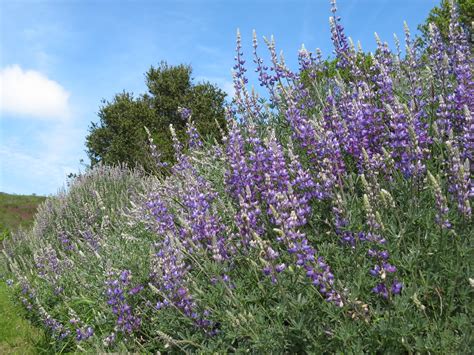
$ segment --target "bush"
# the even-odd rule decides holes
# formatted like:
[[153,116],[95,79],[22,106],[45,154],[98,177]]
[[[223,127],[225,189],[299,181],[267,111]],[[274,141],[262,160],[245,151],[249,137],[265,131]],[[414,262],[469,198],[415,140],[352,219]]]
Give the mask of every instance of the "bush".
[[44,203],[31,233],[17,234],[6,246],[5,256],[19,299],[36,319],[41,320],[53,338],[54,350],[177,352],[336,352],[347,349],[354,352],[417,352],[462,353],[471,350],[472,284],[472,185],[469,174],[472,157],[472,115],[474,96],[467,43],[453,17],[454,37],[441,46],[434,31],[429,65],[422,62],[407,29],[407,54],[402,58],[378,40],[378,49],[369,61],[358,55],[348,43],[335,13],[330,24],[337,57],[331,74],[314,54],[301,50],[299,71],[293,72],[278,61],[273,44],[268,45],[273,59],[268,70],[256,56],[261,84],[269,90],[269,104],[246,91],[244,61],[238,37],[234,106],[228,110],[228,132],[222,144],[212,145],[202,141],[190,118],[187,123],[187,142],[181,142],[171,127],[176,165],[160,178],[121,168],[99,167],[76,179],[68,191]]
[[146,149],[147,137],[144,126],[152,131],[154,140],[160,151],[162,162],[173,163],[173,153],[168,126],[173,124],[179,136],[184,136],[184,131],[186,120],[181,117],[180,108],[186,108],[188,113],[192,113],[198,132],[210,140],[214,139],[220,141],[221,137],[220,127],[224,125],[224,101],[226,94],[214,85],[207,82],[194,84],[191,77],[192,71],[191,67],[183,65],[171,66],[164,62],[157,67],[151,67],[145,75],[148,93],[135,98],[132,93],[125,92],[115,95],[112,101],[103,101],[98,114],[100,121],[91,125],[89,134],[86,138],[87,152],[93,166],[98,163],[110,165],[119,164],[126,164],[131,167],[140,166],[149,172],[158,170]]

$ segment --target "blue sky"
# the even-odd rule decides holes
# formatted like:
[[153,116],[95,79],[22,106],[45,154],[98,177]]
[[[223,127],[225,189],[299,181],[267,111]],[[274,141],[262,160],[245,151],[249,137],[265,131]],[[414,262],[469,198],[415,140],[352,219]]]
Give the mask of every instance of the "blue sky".
[[[303,43],[309,51],[319,47],[327,57],[332,53],[328,20],[330,13],[329,0],[262,1],[254,0],[121,1],[117,0],[0,0],[0,192],[47,195],[56,193],[66,183],[66,175],[81,168],[80,159],[87,161],[84,143],[91,121],[97,121],[97,112],[102,99],[111,99],[115,93],[125,90],[138,94],[145,93],[144,74],[150,66],[165,60],[170,64],[192,64],[194,79],[213,82],[230,93],[236,29],[240,28],[246,57],[251,58],[252,29],[256,29],[260,44],[263,36],[275,36],[278,49],[283,51],[290,67],[295,67],[298,50]],[[356,42],[360,41],[364,50],[371,51],[375,48],[374,31],[393,47],[393,32],[403,39],[403,20],[415,33],[416,26],[424,20],[432,7],[438,4],[439,0],[338,0],[338,9],[348,35]]]

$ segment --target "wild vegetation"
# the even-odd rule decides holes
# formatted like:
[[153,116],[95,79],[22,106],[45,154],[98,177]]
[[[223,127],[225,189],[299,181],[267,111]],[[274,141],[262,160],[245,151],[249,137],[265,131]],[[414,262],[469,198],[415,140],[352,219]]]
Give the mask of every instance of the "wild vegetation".
[[[41,330],[31,326],[28,321],[24,319],[25,311],[20,304],[16,304],[12,303],[9,296],[11,295],[5,282],[5,276],[0,271],[0,315],[0,353],[5,354],[20,352],[25,354],[29,353],[33,353],[40,349],[48,349],[42,344],[46,341],[46,337],[42,334]],[[45,197],[39,196],[13,195],[4,193],[0,193],[0,242],[7,238],[19,228],[29,228],[33,223],[34,215],[39,204],[45,200]],[[0,249],[3,247],[0,243]]]
[[147,149],[147,135],[144,127],[148,128],[160,150],[162,162],[169,164],[174,163],[171,135],[168,128],[172,123],[177,134],[182,139],[185,135],[185,122],[178,112],[182,107],[193,111],[193,120],[199,133],[207,139],[221,139],[221,130],[225,126],[224,111],[224,99],[226,95],[222,90],[207,82],[197,83],[193,82],[191,66],[184,65],[170,66],[164,61],[157,67],[151,67],[145,75],[148,93],[136,97],[131,93],[125,91],[115,96],[112,101],[104,101],[99,110],[99,123],[92,123],[86,140],[87,152],[93,166],[98,163],[110,165],[117,164],[126,164],[131,167],[140,166],[149,171],[156,171],[157,167]]
[[[430,35],[429,23],[434,24],[438,29],[443,40],[447,41],[449,34],[449,27],[453,1],[447,0],[441,0],[439,6],[435,6],[430,12],[425,22],[418,27],[422,34],[420,38],[420,42],[426,45]],[[470,0],[456,0],[455,5],[459,14],[459,23],[467,35],[467,39],[474,43],[474,3]]]
[[471,172],[474,147],[474,89],[471,48],[452,6],[448,41],[444,41],[435,25],[430,26],[429,44],[423,54],[406,26],[404,54],[398,45],[394,52],[378,37],[375,54],[361,53],[347,38],[333,1],[330,25],[337,60],[328,66],[320,52],[299,51],[299,70],[291,71],[277,52],[273,39],[266,41],[271,60],[267,64],[261,59],[256,35],[253,57],[260,84],[267,92],[268,100],[249,90],[244,56],[238,34],[234,74],[235,98],[226,111],[227,128],[221,142],[202,139],[194,125],[192,110],[180,110],[187,137],[181,141],[170,126],[175,165],[165,167],[151,135],[148,144],[158,169],[157,176],[122,166],[97,166],[78,177],[67,190],[43,202],[31,232],[19,232],[5,243],[4,260],[9,283],[32,320],[42,324],[55,351],[224,352],[290,353],[299,352],[320,353],[342,351],[379,353],[467,353],[472,349],[473,263],[471,202],[474,194]]
[[39,196],[13,195],[0,192],[0,241],[9,236],[12,231],[15,231],[19,228],[28,228],[32,226],[34,215],[39,204],[45,200],[45,197]]

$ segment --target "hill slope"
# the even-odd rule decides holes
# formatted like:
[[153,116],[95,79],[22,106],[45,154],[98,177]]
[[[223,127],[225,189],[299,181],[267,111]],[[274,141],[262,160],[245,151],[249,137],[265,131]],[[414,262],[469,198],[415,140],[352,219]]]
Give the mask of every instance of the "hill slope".
[[[4,281],[0,282],[0,314],[2,314],[0,321],[0,353],[6,354],[15,353],[35,353],[39,350],[38,346],[42,338],[42,332],[31,325],[28,321],[24,319],[24,310],[20,305],[12,303],[8,293],[10,293]],[[27,228],[33,224],[34,218],[38,205],[44,201],[46,197],[38,196],[14,195],[0,192],[0,242],[12,232],[21,227]],[[3,281],[2,276],[0,274],[0,281]]]
[[0,192],[0,240],[10,232],[15,230],[20,227],[28,227],[32,225],[38,205],[44,201],[46,197],[31,195],[17,195]]

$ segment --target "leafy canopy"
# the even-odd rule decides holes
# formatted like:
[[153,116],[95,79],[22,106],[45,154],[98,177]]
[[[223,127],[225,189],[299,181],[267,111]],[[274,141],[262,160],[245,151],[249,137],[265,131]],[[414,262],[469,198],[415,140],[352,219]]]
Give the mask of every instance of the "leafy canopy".
[[179,137],[184,137],[186,122],[181,117],[178,111],[179,106],[191,109],[192,118],[199,133],[203,136],[212,140],[221,138],[219,126],[224,126],[224,106],[225,93],[214,85],[208,82],[194,84],[192,77],[192,68],[188,65],[171,66],[162,61],[158,67],[151,67],[145,75],[145,79],[148,90],[146,94],[136,97],[131,93],[125,91],[115,95],[111,101],[103,101],[98,114],[100,122],[91,124],[89,134],[86,138],[87,152],[93,166],[100,162],[109,165],[124,163],[130,166],[140,165],[150,172],[155,167],[148,151],[147,137],[144,126],[151,131],[162,161],[167,162],[173,162],[173,153],[171,136],[169,130],[169,124],[173,125]]
[[473,37],[474,33],[473,29],[474,19],[474,0],[457,0],[454,2],[451,0],[441,0],[439,6],[435,6],[430,12],[425,22],[418,27],[422,34],[422,42],[426,44],[428,42],[429,34],[429,24],[432,23],[439,29],[442,39],[446,41],[448,37],[450,20],[451,6],[453,3],[456,7],[459,17],[459,22],[468,35],[468,37],[473,43]]

